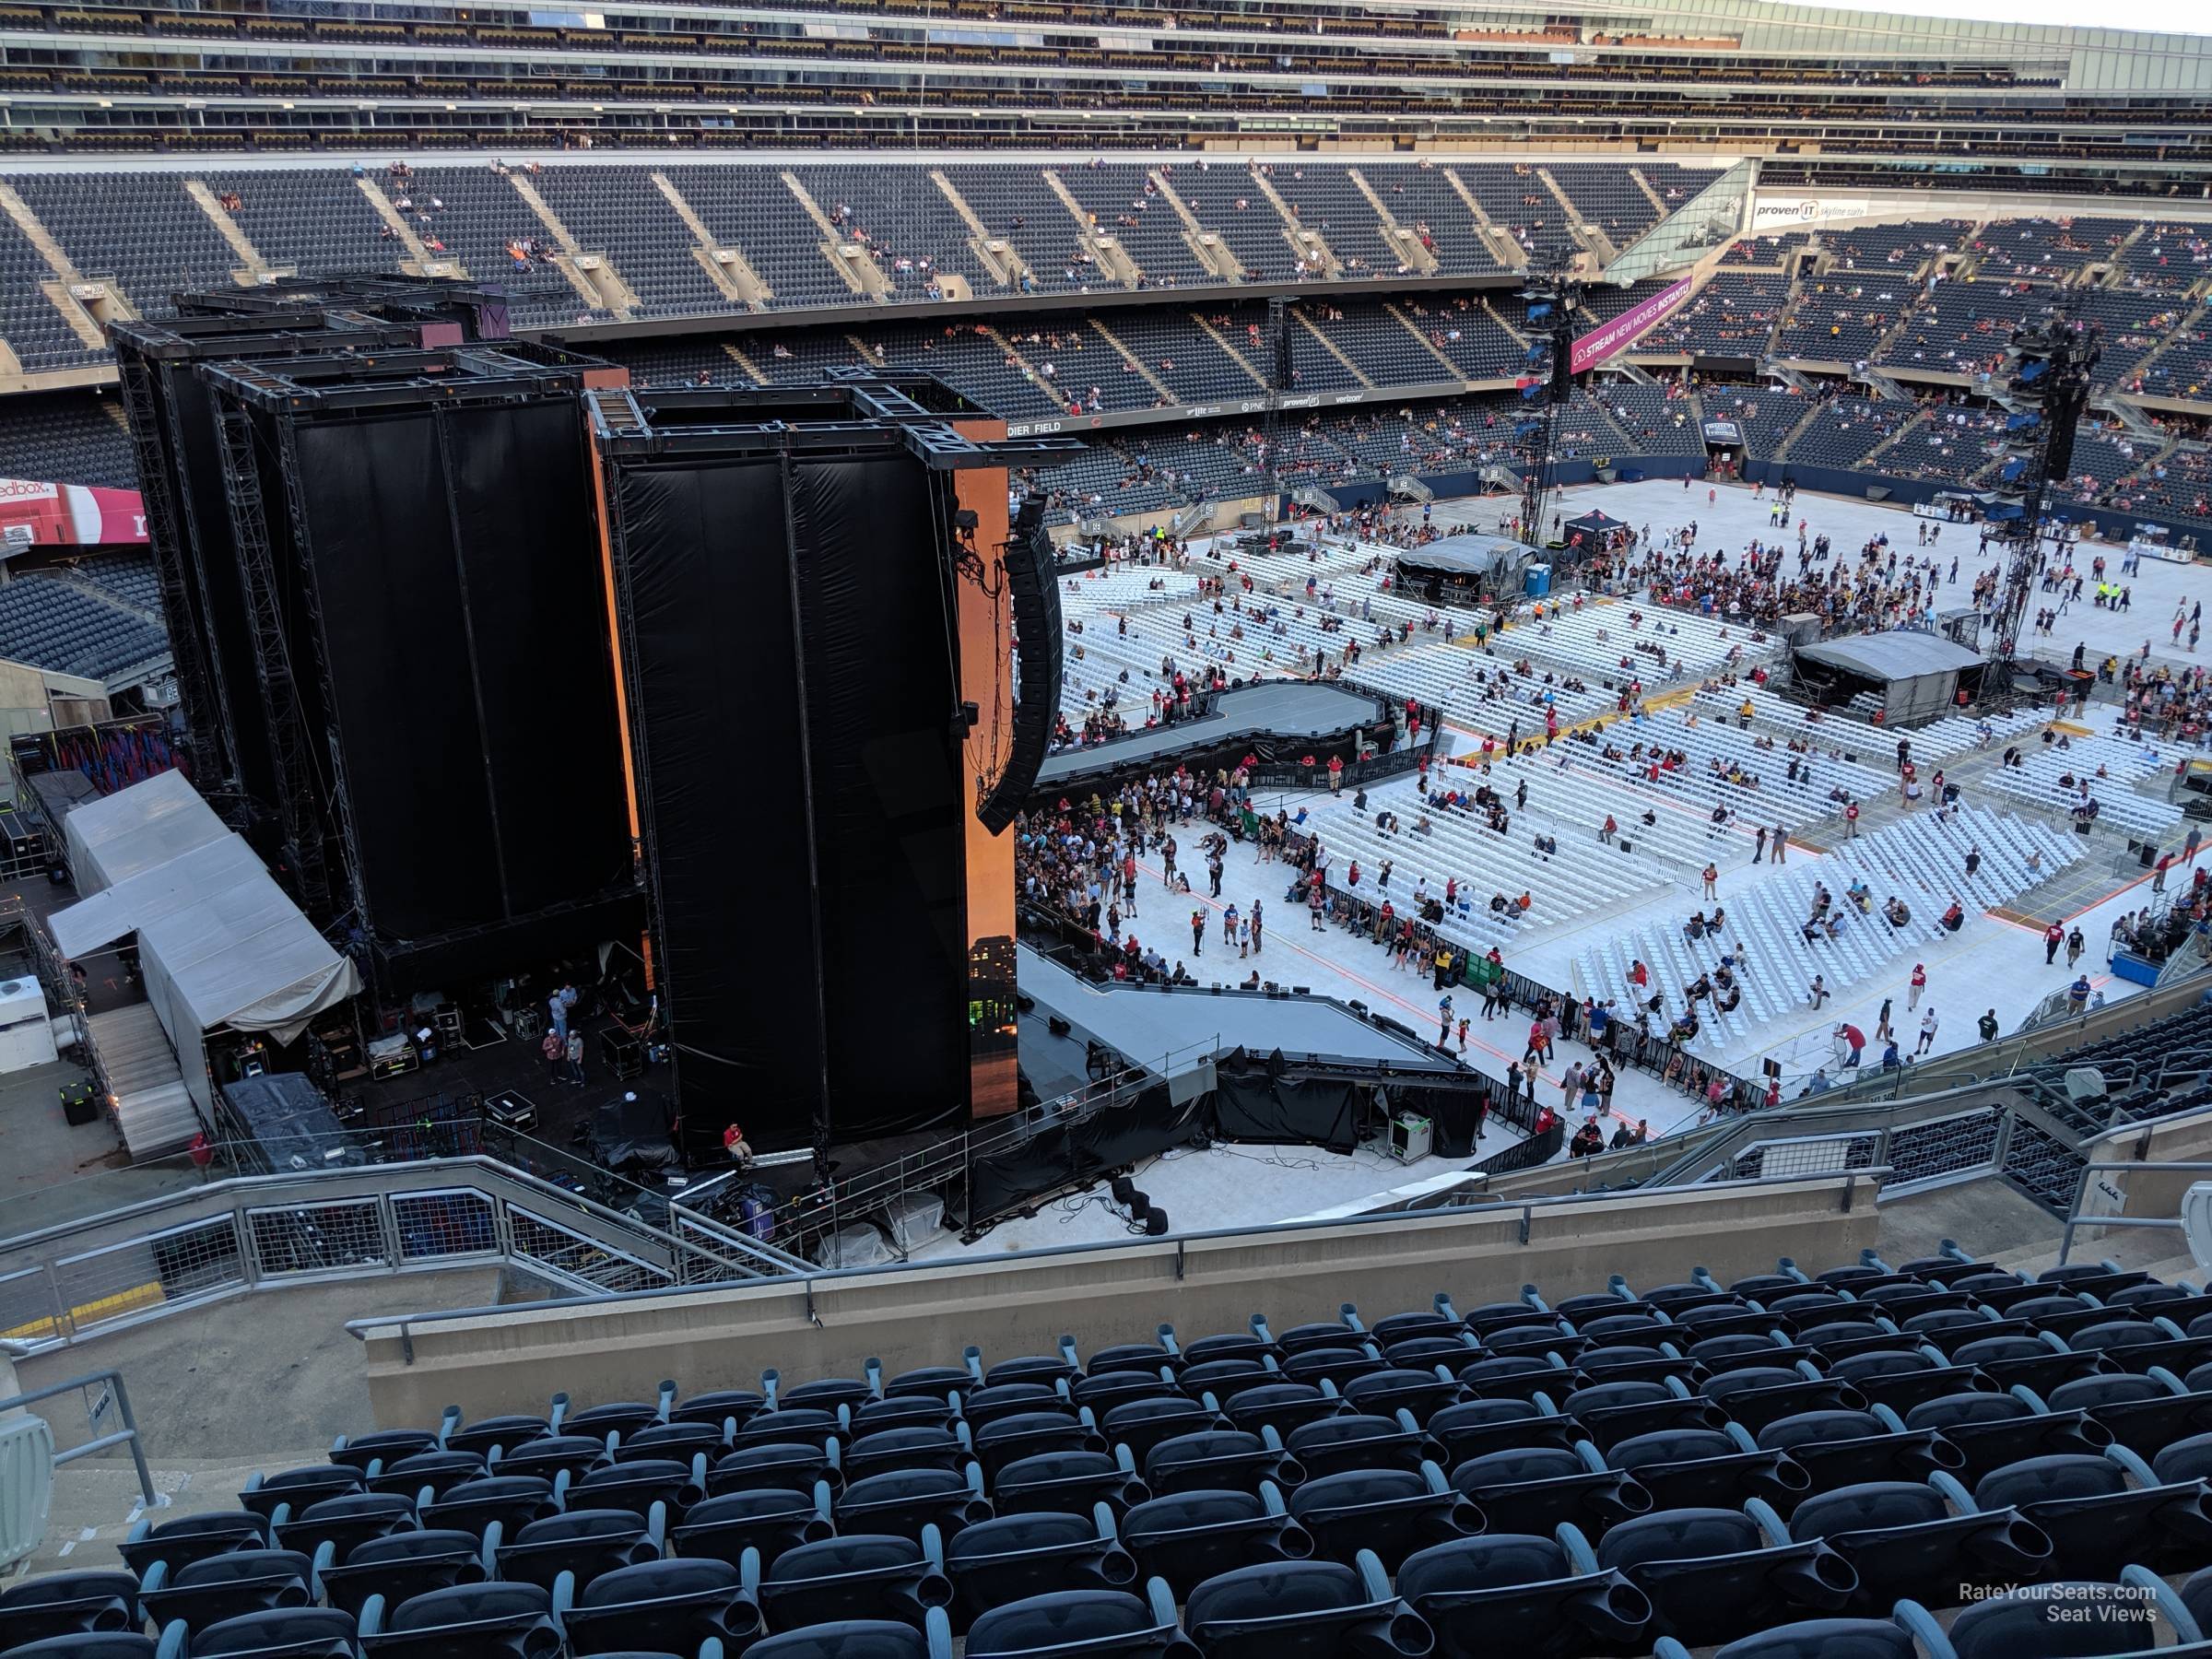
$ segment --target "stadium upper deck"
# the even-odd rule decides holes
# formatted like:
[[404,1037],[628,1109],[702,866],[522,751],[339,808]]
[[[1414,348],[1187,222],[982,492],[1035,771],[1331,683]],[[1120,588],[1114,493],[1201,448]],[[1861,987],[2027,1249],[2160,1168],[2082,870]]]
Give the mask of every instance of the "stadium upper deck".
[[1725,0],[1566,11],[1419,0],[1380,7],[1288,0],[1243,5],[1041,5],[1017,0],[779,0],[742,6],[632,4],[602,11],[548,11],[520,0],[393,7],[349,0],[310,7],[49,3],[0,5],[0,147],[121,150],[523,145],[1041,146],[1393,143],[1549,144],[1708,151],[2105,159],[2139,168],[2202,166],[2212,108],[2212,47],[2199,38],[1898,18]]

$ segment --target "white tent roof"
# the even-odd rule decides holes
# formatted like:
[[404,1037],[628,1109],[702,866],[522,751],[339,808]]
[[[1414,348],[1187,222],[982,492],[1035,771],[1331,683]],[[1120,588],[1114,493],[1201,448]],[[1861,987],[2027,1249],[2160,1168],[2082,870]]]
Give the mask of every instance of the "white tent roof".
[[[220,1027],[272,1032],[281,1043],[293,1040],[314,1015],[359,991],[359,971],[323,939],[278,887],[243,840],[227,831],[181,777],[169,772],[73,812],[65,824],[74,853],[89,862],[75,864],[80,874],[109,877],[90,897],[50,917],[54,941],[64,957],[77,958],[135,931],[149,995],[181,1053],[194,1050],[202,1032]],[[93,819],[81,841],[77,826]]]
[[67,813],[64,828],[70,865],[79,893],[89,895],[229,833],[182,774],[171,770],[103,798],[88,801]]

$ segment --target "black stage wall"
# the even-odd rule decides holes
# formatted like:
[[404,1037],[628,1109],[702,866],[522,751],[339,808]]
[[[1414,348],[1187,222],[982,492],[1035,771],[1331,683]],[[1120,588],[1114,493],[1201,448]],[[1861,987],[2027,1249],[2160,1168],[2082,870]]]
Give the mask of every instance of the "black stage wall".
[[[275,775],[267,722],[257,681],[245,594],[225,491],[213,393],[194,371],[197,363],[280,359],[329,350],[371,351],[418,345],[424,324],[417,315],[399,322],[359,310],[331,310],[309,301],[286,303],[269,288],[180,298],[181,316],[119,321],[110,331],[147,510],[148,528],[188,731],[194,739],[194,782],[267,855],[276,851]],[[440,285],[409,278],[402,285],[411,298],[446,290]],[[386,286],[368,277],[365,289]]]
[[900,446],[837,454],[785,453],[755,441],[744,453],[603,453],[641,807],[650,856],[661,994],[672,1028],[688,1142],[705,1147],[733,1121],[763,1150],[905,1131],[966,1112],[969,1093],[962,764],[953,724],[958,668],[946,627],[949,576],[935,534],[947,488]]
[[571,398],[295,425],[300,504],[322,618],[322,636],[368,914],[394,956],[455,931],[507,924],[620,885],[631,865],[613,693],[613,667],[578,409]]
[[[244,588],[275,590],[290,697],[264,701],[275,757],[288,754],[280,721],[296,727],[299,757],[276,784],[292,802],[287,830],[319,850],[329,876],[325,922],[367,935],[381,994],[491,975],[641,931],[615,698],[614,659],[577,378],[485,357],[474,359],[506,393],[471,397],[465,373],[453,386],[419,384],[421,364],[464,366],[437,353],[393,365],[397,386],[378,385],[372,366],[339,369],[280,399],[220,371],[209,371],[218,402],[253,424],[251,477],[231,479],[231,522]],[[241,512],[259,506],[269,553],[257,564]],[[309,375],[303,360],[255,369],[256,376]]]

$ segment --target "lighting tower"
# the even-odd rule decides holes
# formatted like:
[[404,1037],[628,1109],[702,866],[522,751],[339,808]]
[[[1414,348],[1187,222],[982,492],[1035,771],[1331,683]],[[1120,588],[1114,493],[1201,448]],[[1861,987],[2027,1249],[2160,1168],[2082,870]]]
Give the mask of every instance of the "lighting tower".
[[1268,391],[1262,417],[1262,441],[1268,495],[1266,516],[1270,524],[1279,523],[1286,514],[1279,446],[1283,399],[1296,385],[1286,298],[1278,295],[1267,299],[1265,335],[1269,370]]
[[2011,509],[1997,531],[2005,559],[2004,597],[1998,618],[1997,663],[2008,686],[2032,594],[2045,561],[2041,524],[2050,489],[2068,477],[2077,422],[2088,402],[2091,371],[2100,357],[2097,329],[2063,313],[2015,329],[1994,382],[2001,374],[2005,389],[1993,392],[1993,401],[2007,414],[1997,488]]
[[1556,450],[1559,417],[1572,398],[1571,348],[1575,334],[1573,313],[1582,297],[1582,287],[1560,266],[1548,273],[1532,274],[1520,297],[1525,303],[1527,355],[1519,378],[1524,399],[1540,406],[1540,414],[1518,421],[1516,430],[1535,440],[1535,452],[1523,479],[1522,538],[1534,547],[1544,546],[1544,512],[1556,481]]

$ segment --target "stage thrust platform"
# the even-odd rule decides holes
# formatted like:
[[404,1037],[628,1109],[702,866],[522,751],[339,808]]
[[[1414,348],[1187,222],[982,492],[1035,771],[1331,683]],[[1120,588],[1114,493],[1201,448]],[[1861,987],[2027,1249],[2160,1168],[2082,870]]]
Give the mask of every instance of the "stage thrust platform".
[[1288,742],[1319,743],[1382,724],[1386,715],[1372,697],[1338,685],[1323,682],[1266,681],[1222,691],[1208,714],[1074,748],[1045,759],[1035,787],[1040,793],[1146,770],[1159,757]]
[[[1216,1057],[1240,1048],[1254,1057],[1279,1052],[1288,1060],[1377,1066],[1433,1077],[1471,1075],[1401,1023],[1362,1014],[1340,1002],[1310,994],[1092,983],[1024,944],[1018,948],[1018,987],[1035,1006],[1019,1018],[1021,1064],[1041,1098],[1086,1082],[1086,1040],[1094,1040],[1129,1063],[1172,1080],[1209,1067]],[[1049,1031],[1055,1015],[1072,1028],[1065,1038]]]

